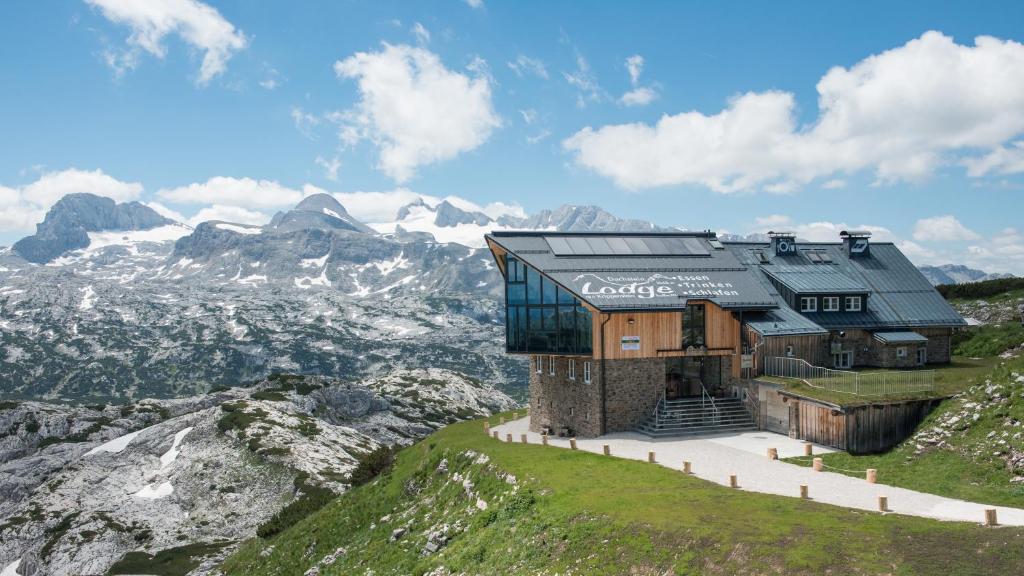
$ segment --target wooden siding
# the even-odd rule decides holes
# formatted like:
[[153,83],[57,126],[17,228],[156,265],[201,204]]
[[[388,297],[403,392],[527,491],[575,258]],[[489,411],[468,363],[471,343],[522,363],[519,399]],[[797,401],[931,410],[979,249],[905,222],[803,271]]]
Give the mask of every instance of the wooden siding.
[[503,248],[487,238],[486,241],[489,248],[492,253],[504,279],[507,275],[505,269],[504,257],[508,252]]
[[790,421],[790,429],[798,438],[846,451],[852,454],[866,454],[883,452],[895,446],[912,434],[916,428],[940,401],[935,399],[894,403],[876,404],[845,408],[841,411],[834,407],[823,406],[814,402],[790,397],[788,403],[797,407],[790,412],[790,418],[797,418],[797,425]]
[[[681,311],[666,312],[620,312],[594,315],[594,350],[600,350],[601,323],[606,317],[604,359],[626,359],[647,358],[688,355],[682,348],[683,315]],[[706,321],[706,350],[700,355],[738,355],[740,348],[740,323],[731,313],[710,302],[704,302]],[[622,350],[621,345],[623,336],[638,336],[640,340],[640,350]],[[736,360],[733,364],[733,376],[739,376],[739,364]]]
[[800,335],[786,335],[763,337],[748,326],[744,326],[747,349],[756,349],[754,356],[755,367],[752,374],[758,375],[763,374],[764,357],[786,357],[786,346],[793,346],[793,357],[802,359],[816,366],[831,366],[831,359],[828,348],[828,334]]

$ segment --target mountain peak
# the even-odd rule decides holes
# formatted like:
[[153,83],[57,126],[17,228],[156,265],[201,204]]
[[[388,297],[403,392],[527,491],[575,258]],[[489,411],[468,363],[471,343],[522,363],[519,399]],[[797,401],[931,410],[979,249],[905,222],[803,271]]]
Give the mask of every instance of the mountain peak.
[[64,196],[51,207],[42,222],[38,224],[36,234],[24,238],[13,245],[13,250],[24,259],[36,263],[45,263],[68,251],[88,247],[90,242],[88,232],[146,230],[175,223],[152,209],[138,202],[117,203],[112,199],[88,193],[72,193]]
[[288,230],[303,229],[344,229],[371,234],[376,232],[350,215],[341,203],[328,193],[317,193],[304,198],[294,209],[287,212],[276,214],[269,224],[271,228]]

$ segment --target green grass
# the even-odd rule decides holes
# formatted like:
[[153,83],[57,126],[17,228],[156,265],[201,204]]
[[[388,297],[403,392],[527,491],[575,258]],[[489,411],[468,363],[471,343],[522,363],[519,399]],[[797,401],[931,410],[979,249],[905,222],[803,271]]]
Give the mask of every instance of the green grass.
[[1024,327],[1019,323],[1015,322],[998,325],[986,325],[978,327],[968,332],[963,333],[954,338],[954,354],[971,357],[993,357],[1024,342]]
[[[927,368],[935,370],[935,392],[918,392],[902,394],[892,394],[873,396],[865,396],[828,390],[810,386],[800,380],[767,376],[758,378],[783,385],[788,392],[842,406],[855,406],[880,401],[888,401],[909,400],[949,396],[957,393],[980,381],[998,364],[999,359],[994,357],[976,358],[955,355],[951,363]],[[866,373],[884,371],[879,369],[866,369],[858,371]]]
[[127,553],[107,571],[107,576],[127,574],[144,574],[156,576],[184,576],[199,565],[204,557],[211,555],[221,550],[227,544],[209,543],[202,543],[183,546],[159,551],[154,555],[141,551],[135,551]]
[[[1016,574],[1024,572],[1024,530],[1012,528],[988,529],[976,525],[855,511],[796,499],[731,490],[658,465],[538,445],[505,444],[484,435],[480,421],[451,425],[399,453],[395,466],[375,481],[355,489],[270,540],[248,540],[222,567],[226,574],[302,574],[326,555],[345,547],[335,563],[321,568],[320,574],[422,574],[442,565],[453,573],[484,574],[813,574]],[[445,524],[463,526],[438,553],[423,556],[427,534]],[[471,481],[475,495],[469,498],[461,482],[451,476],[457,472]],[[400,525],[408,531],[394,543],[389,537]],[[477,496],[489,504],[486,511],[478,511],[473,504]],[[491,462],[483,465],[475,454],[485,454]],[[506,481],[505,473],[515,476],[516,487]],[[444,459],[448,473],[437,470]]]

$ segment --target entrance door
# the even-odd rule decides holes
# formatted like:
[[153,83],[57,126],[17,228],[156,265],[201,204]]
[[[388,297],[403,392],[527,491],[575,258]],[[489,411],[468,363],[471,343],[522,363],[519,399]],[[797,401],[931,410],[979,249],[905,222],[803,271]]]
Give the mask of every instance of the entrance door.
[[665,381],[665,394],[667,399],[700,396],[702,387],[702,374],[704,366],[703,357],[672,357],[666,358]]
[[667,399],[675,399],[683,396],[683,386],[684,380],[683,371],[683,358],[671,358],[666,358],[665,381],[665,395]]
[[833,354],[834,367],[837,369],[847,369],[851,368],[853,361],[853,351],[842,351],[837,354]]
[[917,364],[924,366],[927,362],[927,348],[919,348],[917,351]]

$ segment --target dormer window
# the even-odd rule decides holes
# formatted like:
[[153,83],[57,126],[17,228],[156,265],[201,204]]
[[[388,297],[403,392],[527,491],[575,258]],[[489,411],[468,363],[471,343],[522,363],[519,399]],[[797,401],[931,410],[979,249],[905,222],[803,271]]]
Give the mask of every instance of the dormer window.
[[834,312],[839,311],[839,297],[835,296],[828,296],[823,298],[823,311],[828,312]]
[[817,297],[800,297],[800,312],[817,312]]
[[847,296],[845,300],[846,307],[846,311],[862,311],[862,296]]

